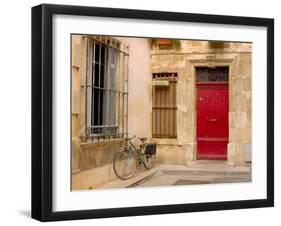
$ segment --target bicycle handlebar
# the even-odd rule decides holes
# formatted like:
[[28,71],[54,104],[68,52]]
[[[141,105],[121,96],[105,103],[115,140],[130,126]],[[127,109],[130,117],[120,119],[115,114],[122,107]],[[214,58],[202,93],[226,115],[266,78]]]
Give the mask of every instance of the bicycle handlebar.
[[131,136],[133,137],[126,138],[124,139],[128,141],[134,138],[136,138],[142,141],[143,138],[139,137],[135,135]]
[[130,140],[134,138],[140,138],[135,135],[134,135],[131,137],[125,138],[125,140]]

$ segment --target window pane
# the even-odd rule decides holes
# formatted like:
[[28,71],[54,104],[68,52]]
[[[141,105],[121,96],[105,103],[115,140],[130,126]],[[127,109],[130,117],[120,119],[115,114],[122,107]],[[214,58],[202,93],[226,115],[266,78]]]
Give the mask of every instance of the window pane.
[[228,82],[229,78],[229,71],[228,67],[220,67],[222,68],[218,68],[218,73],[219,81],[226,82]]
[[104,69],[104,65],[100,65],[100,77],[99,75],[100,79],[100,83],[99,87],[104,88],[105,87],[104,82],[105,84],[105,78],[104,74],[105,70]]
[[95,53],[94,51],[95,55],[94,61],[98,63],[99,62],[100,52],[100,45],[99,44],[95,44]]
[[228,67],[217,67],[215,68],[196,68],[196,82],[228,82]]
[[208,72],[208,81],[212,82],[216,82],[219,81],[219,77],[216,72],[217,72],[217,71],[213,69],[209,69]]
[[100,69],[99,64],[95,63],[94,66],[93,75],[94,73],[93,83],[94,81],[94,86],[99,87],[100,82],[99,75]]
[[103,66],[105,62],[105,53],[106,47],[105,46],[101,46],[101,62],[100,62]]
[[106,67],[106,73],[104,81],[104,88],[105,86],[106,90],[104,93],[104,104],[103,109],[104,121],[104,125],[110,125],[115,126],[115,112],[116,108],[115,105],[116,100],[115,96],[116,94],[115,90],[116,76],[116,71],[115,66],[116,62],[116,50],[112,49],[113,48],[108,48],[107,51],[107,59],[103,61],[107,64]]
[[197,68],[197,71],[196,82],[207,82],[208,80],[208,69],[206,68]]

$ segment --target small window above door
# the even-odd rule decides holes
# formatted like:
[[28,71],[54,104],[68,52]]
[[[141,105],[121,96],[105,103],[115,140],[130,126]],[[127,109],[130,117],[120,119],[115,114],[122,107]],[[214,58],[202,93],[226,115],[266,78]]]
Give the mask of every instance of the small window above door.
[[228,82],[229,78],[229,68],[227,67],[218,67],[214,68],[200,67],[196,67],[196,81],[197,83],[216,82]]

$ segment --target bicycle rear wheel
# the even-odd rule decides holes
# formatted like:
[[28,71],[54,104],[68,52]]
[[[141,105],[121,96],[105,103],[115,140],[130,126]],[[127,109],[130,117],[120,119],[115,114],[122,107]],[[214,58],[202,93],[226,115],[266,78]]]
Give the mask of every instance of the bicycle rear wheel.
[[154,166],[155,158],[155,154],[152,155],[148,154],[144,154],[143,157],[143,163],[146,169],[150,169]]
[[156,154],[156,144],[152,144],[148,143],[149,144],[145,144],[144,148],[143,146],[141,153],[142,151],[142,161],[144,165],[144,166],[146,169],[150,169],[154,166]]
[[127,179],[131,178],[134,174],[136,170],[137,166],[137,160],[134,152],[129,150],[125,150],[115,154],[114,160],[113,163],[113,168],[115,173],[117,177],[124,180]]

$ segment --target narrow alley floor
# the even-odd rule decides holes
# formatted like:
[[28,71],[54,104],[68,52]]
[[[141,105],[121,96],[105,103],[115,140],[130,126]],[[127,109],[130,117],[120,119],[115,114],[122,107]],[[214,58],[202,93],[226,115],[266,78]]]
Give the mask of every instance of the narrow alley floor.
[[139,187],[164,186],[183,185],[201,184],[222,183],[249,182],[251,182],[251,171],[250,167],[234,167],[229,165],[224,161],[205,161],[202,160],[193,162],[186,166],[176,165],[155,165],[155,167],[150,170],[146,170],[141,166],[139,170],[135,174],[133,177],[127,180],[115,179],[100,186],[96,188],[104,189],[105,188],[116,188]]

